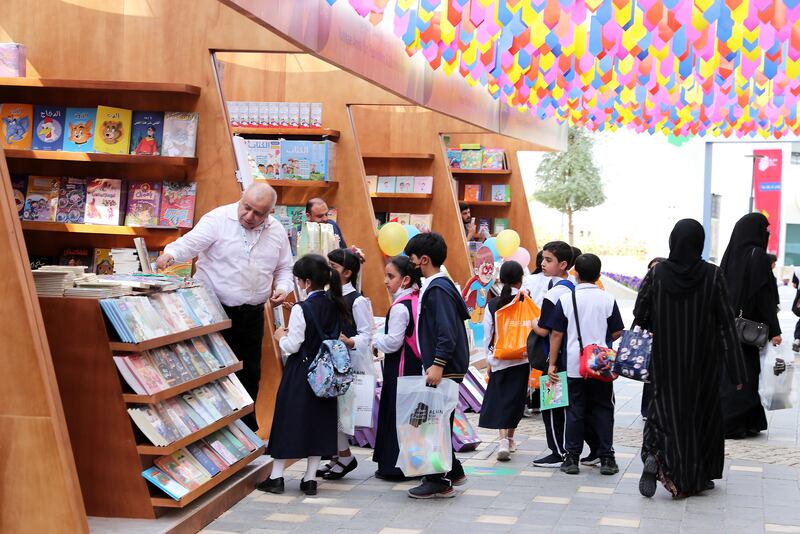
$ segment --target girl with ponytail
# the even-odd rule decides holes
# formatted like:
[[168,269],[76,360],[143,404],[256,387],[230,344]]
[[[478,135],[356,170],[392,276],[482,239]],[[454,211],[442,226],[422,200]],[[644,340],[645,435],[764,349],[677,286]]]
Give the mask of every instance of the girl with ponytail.
[[[487,307],[488,313],[484,314],[484,347],[490,370],[490,376],[479,419],[479,426],[483,428],[498,429],[500,440],[497,455],[499,461],[510,461],[510,453],[515,452],[514,433],[523,413],[528,387],[528,380],[530,371],[527,355],[523,354],[522,358],[515,360],[499,360],[494,357],[494,344],[497,338],[497,332],[495,328],[495,315],[498,310],[512,303],[520,292],[524,273],[522,266],[514,261],[505,261],[500,270],[500,280],[503,285],[501,294],[490,301]],[[519,300],[530,298],[523,291]]]

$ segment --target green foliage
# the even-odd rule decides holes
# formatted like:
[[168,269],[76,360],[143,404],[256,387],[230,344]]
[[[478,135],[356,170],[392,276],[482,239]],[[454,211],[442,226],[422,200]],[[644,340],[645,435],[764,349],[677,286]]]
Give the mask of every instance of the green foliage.
[[536,200],[549,207],[571,216],[572,213],[600,205],[606,200],[599,170],[593,160],[592,150],[593,140],[585,130],[570,126],[568,137],[568,151],[557,153],[549,153],[545,155],[537,170],[537,182],[539,187],[534,196]]

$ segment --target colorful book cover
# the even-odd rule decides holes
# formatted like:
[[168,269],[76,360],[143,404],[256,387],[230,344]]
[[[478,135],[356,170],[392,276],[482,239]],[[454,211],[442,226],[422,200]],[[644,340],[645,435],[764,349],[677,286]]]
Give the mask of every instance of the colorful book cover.
[[504,230],[509,228],[509,222],[508,218],[494,218],[494,234],[498,234]]
[[464,170],[477,170],[481,169],[483,158],[483,150],[461,150],[461,157],[460,168]]
[[300,231],[307,218],[306,211],[304,206],[287,206],[287,212],[288,216],[294,229],[298,232]]
[[464,184],[464,200],[468,202],[481,201],[481,194],[482,186],[479,184]]
[[505,168],[505,153],[504,149],[488,148],[483,149],[482,169],[490,170],[500,170]]
[[172,455],[158,457],[154,463],[161,469],[181,485],[191,490],[200,486],[201,482],[195,479],[196,473],[192,464],[183,464],[178,462]]
[[491,200],[497,202],[506,202],[510,201],[510,186],[508,185],[498,184],[500,185],[491,185]]
[[255,451],[258,447],[255,443],[251,442],[247,436],[236,426],[231,424],[226,427],[244,446],[249,452]]
[[543,375],[540,379],[540,409],[541,411],[568,406],[569,402],[567,376],[566,372],[558,372],[559,382],[552,382],[547,375]]
[[159,155],[161,151],[163,139],[164,117],[164,112],[133,111],[132,121],[130,154],[143,155]]
[[96,114],[96,122],[93,137],[94,150],[101,153],[116,154],[128,154],[128,150],[130,145],[132,116],[132,110],[105,106],[98,106]]
[[413,193],[414,189],[414,176],[398,176],[396,184],[396,193]]
[[158,274],[161,274],[175,276],[186,278],[187,277],[191,277],[192,273],[193,262],[190,260],[183,262],[176,262],[163,269],[158,269]]
[[247,157],[251,172],[251,176],[254,181],[261,181],[275,179],[281,179],[281,142],[274,140],[249,139],[247,142]]
[[65,223],[74,223],[79,224],[84,222],[84,218],[87,190],[87,183],[85,179],[81,178],[70,178],[64,177],[61,181],[56,218],[56,222]]
[[226,470],[229,466],[227,462],[215,451],[207,444],[201,440],[197,444],[200,448],[217,467],[221,471]]
[[28,181],[28,187],[23,214],[23,219],[27,221],[46,221],[55,222],[56,216],[61,179],[57,177],[29,176]]
[[162,184],[158,182],[131,182],[128,187],[127,206],[125,221],[125,226],[140,227],[146,227],[157,226],[159,221],[160,207],[162,190]]
[[433,176],[414,176],[414,193],[428,194],[432,194]]
[[332,157],[331,156],[332,151],[331,142],[325,141],[281,140],[280,154],[281,162],[281,177],[284,179],[326,181],[332,178],[330,174]]
[[431,231],[432,227],[432,214],[411,214],[409,220],[409,224],[414,226],[421,232],[427,232]]
[[491,224],[489,218],[481,218],[478,220],[477,229],[478,233],[482,235],[490,235],[490,228]]
[[397,176],[378,176],[377,193],[395,193],[397,185]]
[[110,248],[95,248],[93,256],[93,267],[92,272],[101,275],[109,275],[114,273],[114,266]]
[[33,105],[29,104],[20,104],[6,103],[0,105],[0,124],[2,127],[2,137],[0,137],[0,147],[8,149],[31,149],[32,143],[33,113]]
[[106,178],[96,178],[90,180],[87,185],[87,190],[86,205],[84,217],[84,222],[88,224],[113,225],[119,225],[121,218],[121,209],[123,201],[123,180]]
[[245,423],[240,420],[242,419],[237,419],[232,423],[237,427],[248,437],[248,439],[258,447],[264,446],[264,443]]
[[132,354],[125,357],[125,362],[140,382],[150,396],[151,395],[168,388],[172,385],[160,374],[158,369],[149,353],[146,352],[141,354]]
[[397,222],[403,225],[410,224],[410,213],[389,213],[388,218],[388,222]]
[[65,132],[65,119],[66,111],[65,107],[38,105],[34,106],[34,128],[32,138],[32,149],[37,150],[42,150],[57,151],[62,150],[62,146]]
[[69,248],[63,250],[59,258],[59,265],[68,266],[78,266],[89,267],[91,266],[92,256],[90,249],[86,248]]
[[93,137],[94,128],[96,121],[97,108],[67,108],[65,116],[65,132],[62,149],[71,152],[94,152],[94,147],[93,142],[89,142]]
[[461,169],[461,150],[457,149],[448,149],[447,153],[450,166],[451,169]]
[[288,117],[289,127],[300,127],[300,106],[299,102],[288,102]]
[[321,128],[323,121],[323,103],[310,103],[310,126],[314,128]]
[[12,174],[11,179],[13,194],[19,218],[22,219],[24,210],[27,191],[28,175]]
[[173,499],[178,500],[190,492],[190,491],[157,467],[152,467],[142,471],[142,476],[147,480],[163,491]]
[[196,194],[196,183],[168,182],[163,182],[159,221],[157,225],[169,227],[188,228],[192,228]]
[[198,122],[198,113],[194,112],[167,112],[164,119],[163,146],[161,154],[164,156],[185,157],[194,157],[195,153]]
[[220,472],[220,468],[208,456],[201,448],[198,443],[194,443],[187,446],[188,451],[212,477],[216,475]]

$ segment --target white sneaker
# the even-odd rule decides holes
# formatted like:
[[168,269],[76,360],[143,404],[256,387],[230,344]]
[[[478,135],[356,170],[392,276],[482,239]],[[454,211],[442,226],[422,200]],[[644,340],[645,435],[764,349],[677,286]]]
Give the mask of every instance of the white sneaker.
[[795,352],[800,352],[800,339],[795,339],[793,342],[792,346],[792,350]]
[[515,440],[512,438],[508,438],[509,446],[509,450],[511,453],[515,453],[517,450],[517,448]]
[[510,461],[509,439],[501,439],[499,443],[497,454],[497,461]]

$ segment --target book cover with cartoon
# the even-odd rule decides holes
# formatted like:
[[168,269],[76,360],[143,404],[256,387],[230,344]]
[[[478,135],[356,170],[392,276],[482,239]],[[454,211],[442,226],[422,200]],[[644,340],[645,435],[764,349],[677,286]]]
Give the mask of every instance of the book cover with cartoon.
[[62,150],[72,152],[94,152],[94,146],[92,142],[96,120],[97,108],[71,108],[66,109],[65,120],[65,129]]
[[84,222],[87,183],[85,178],[68,178],[62,178],[58,201],[58,206],[56,216],[56,222],[80,224]]
[[164,156],[181,157],[194,157],[195,153],[198,122],[198,114],[195,112],[166,112],[164,120],[163,145],[161,154]]
[[160,155],[162,147],[164,122],[164,112],[134,111],[132,117],[132,128],[130,150],[130,154],[141,155]]
[[0,126],[2,130],[0,138],[0,147],[8,149],[31,149],[32,144],[33,108],[32,104],[15,104],[0,104]]
[[163,182],[160,211],[159,226],[186,228],[191,228],[193,224],[193,218],[196,194],[196,183],[167,182]]
[[61,179],[58,177],[34,176],[30,176],[28,182],[28,187],[23,214],[23,219],[27,221],[40,221],[55,222]]
[[16,207],[18,212],[18,217],[22,220],[27,190],[28,176],[20,174],[12,174],[11,179],[12,189]]
[[123,183],[120,179],[101,178],[89,180],[87,187],[87,194],[84,218],[84,222],[88,224],[115,225],[120,225],[120,214],[123,201]]
[[64,107],[37,105],[34,108],[33,120],[34,127],[32,134],[32,149],[37,150],[60,151],[63,143],[65,127],[65,115],[66,111]]
[[112,154],[128,154],[128,150],[130,145],[132,116],[132,111],[127,109],[104,106],[98,106],[97,110],[95,130],[93,136],[94,148],[96,152]]
[[125,220],[125,226],[140,227],[157,226],[160,213],[160,208],[162,184],[158,182],[131,182],[128,189],[127,204],[127,210]]

